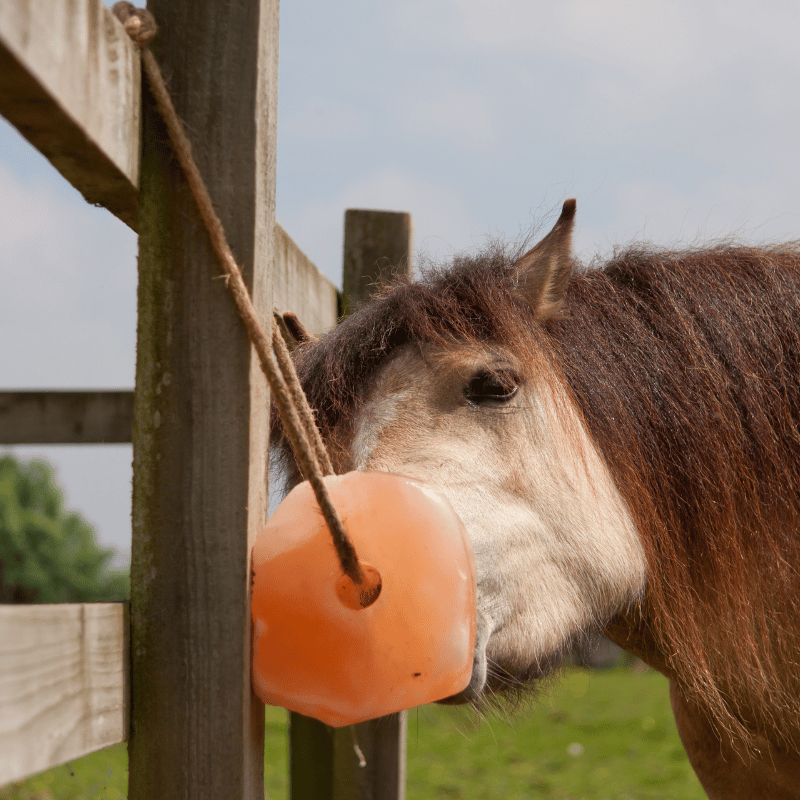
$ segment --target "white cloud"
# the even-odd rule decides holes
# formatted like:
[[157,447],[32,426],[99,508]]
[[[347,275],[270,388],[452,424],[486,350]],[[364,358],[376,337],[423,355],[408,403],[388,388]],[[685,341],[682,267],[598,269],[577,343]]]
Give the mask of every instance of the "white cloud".
[[460,56],[481,63],[498,96],[517,94],[519,105],[533,104],[537,116],[547,115],[569,135],[589,145],[616,137],[618,142],[652,134],[660,142],[669,142],[680,120],[691,121],[693,130],[708,124],[723,147],[733,138],[742,140],[735,129],[742,126],[749,136],[753,122],[748,114],[736,115],[737,109],[752,109],[764,127],[798,121],[797,105],[792,102],[796,87],[798,21],[794,4],[779,0],[756,4],[739,1],[702,3],[688,0],[576,0],[546,4],[518,0],[418,0],[397,5],[393,22],[405,31],[416,52],[436,47],[452,58]]
[[350,105],[328,98],[315,98],[307,101],[298,111],[292,111],[280,122],[282,134],[314,139],[355,137],[367,134],[370,129],[369,117],[360,110]]
[[452,88],[433,91],[425,88],[412,94],[408,93],[400,100],[398,121],[407,132],[416,138],[444,140],[450,145],[469,151],[475,151],[490,145],[497,139],[496,119],[497,115],[487,91],[469,87],[456,86]]
[[[428,43],[432,38],[450,47],[481,48],[532,55],[549,54],[602,56],[617,63],[649,60],[653,52],[661,49],[686,30],[685,19],[701,15],[690,2],[673,2],[669,0],[643,3],[638,0],[575,0],[548,4],[532,3],[527,0],[497,0],[489,4],[481,0],[412,0],[395,8],[395,22],[406,29],[421,32],[416,38]],[[678,48],[687,46],[678,42]]]
[[490,4],[482,0],[409,0],[392,8],[392,23],[402,29],[417,48],[428,48],[433,41],[439,47],[470,50],[482,49],[530,56],[565,56],[613,66],[673,75],[687,64],[733,62],[749,57],[754,50],[767,52],[773,57],[795,59],[796,5],[786,0],[766,0],[756,6],[747,0],[733,0],[699,3],[687,0],[573,0],[549,4],[533,3],[528,0],[496,0]]
[[[4,159],[0,164],[0,388],[100,388],[133,387],[134,372],[136,288],[135,235],[106,211],[90,207],[18,137],[5,128],[1,133]],[[57,467],[59,483],[65,490],[67,507],[78,511],[94,525],[100,542],[122,551],[122,561],[130,548],[131,446],[79,447],[67,446],[51,447],[29,446],[8,448],[22,459],[44,458]]]
[[575,240],[576,251],[585,262],[597,255],[606,256],[616,247],[638,241],[653,242],[661,246],[678,249],[683,247],[700,245],[722,239],[753,243],[765,243],[795,239],[800,231],[800,203],[791,186],[779,178],[752,184],[725,178],[709,181],[692,189],[683,189],[673,183],[658,181],[631,181],[620,184],[611,191],[608,206],[599,213],[591,199],[585,207],[583,216],[579,205],[577,234]]
[[46,387],[131,386],[133,382],[136,292],[135,235],[106,211],[90,207],[74,192],[54,191],[53,181],[22,179],[0,163],[0,342],[0,378],[4,387]]

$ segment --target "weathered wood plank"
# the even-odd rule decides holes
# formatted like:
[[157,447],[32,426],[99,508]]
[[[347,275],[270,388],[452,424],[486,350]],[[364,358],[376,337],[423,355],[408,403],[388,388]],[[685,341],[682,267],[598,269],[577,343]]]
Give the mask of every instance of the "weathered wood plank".
[[[317,721],[291,713],[291,751],[302,753],[304,760],[294,757],[290,760],[291,800],[403,800],[405,795],[406,739],[406,711],[354,726],[356,739],[366,762],[362,768],[354,746],[353,733],[349,728],[334,730]],[[345,215],[343,305],[347,313],[358,302],[368,298],[379,280],[395,275],[411,274],[413,225],[410,214],[401,212],[348,210]]]
[[105,206],[130,226],[136,228],[140,114],[140,65],[138,53],[122,27],[100,0],[4,0],[0,5],[0,113],[46,156],[70,183],[91,203]]
[[[132,698],[129,752],[130,800],[263,800],[263,707],[250,688],[250,548],[267,515],[268,391],[190,197],[169,150],[163,126],[145,92],[140,197],[139,309],[134,430],[134,474],[131,615]],[[193,151],[261,318],[269,325],[272,308],[270,277],[273,255],[278,0],[196,0],[192,3],[152,0],[148,4],[161,28],[151,47],[166,76],[177,111],[193,139]]]
[[133,391],[12,391],[0,393],[0,444],[75,444],[130,443],[133,417]]
[[332,800],[334,781],[334,742],[335,730],[317,720],[292,712],[289,716],[289,760],[290,800]]
[[[411,215],[403,212],[377,211],[349,209],[345,215],[343,282],[345,311],[350,310],[359,301],[367,299],[374,291],[378,282],[391,276],[410,275],[412,269],[413,227]],[[336,777],[335,797],[356,800],[405,800],[406,742],[407,716],[404,712],[355,725],[356,737],[367,765],[361,768],[352,744],[348,745],[341,732],[337,732]]]
[[309,331],[316,334],[326,331],[335,325],[337,320],[338,294],[335,287],[308,258],[285,231],[276,223],[275,230],[276,257],[273,275],[273,305],[280,311],[293,311]]
[[400,212],[348,209],[345,215],[345,228],[343,262],[343,296],[344,314],[351,313],[354,304],[370,296],[377,282],[398,275],[410,274],[411,265],[413,228],[410,213]]
[[[91,203],[104,206],[137,231],[140,140],[141,71],[138,52],[118,21],[100,0],[5,0],[0,6],[0,115],[8,119]],[[290,298],[294,284],[304,290],[315,285],[326,294],[336,290],[308,259],[281,226],[275,222],[277,268],[275,283],[277,299]],[[281,277],[293,264],[299,267],[299,275]],[[315,323],[310,318],[306,326],[313,330]],[[320,330],[331,323],[320,320]],[[286,311],[294,304],[287,300]]]
[[127,739],[127,663],[125,607],[122,603],[34,605],[0,605],[0,786]]
[[[355,725],[355,740],[351,730],[336,730],[334,742],[334,779],[333,800],[405,800],[407,721],[407,712],[403,711]],[[358,744],[365,761],[363,768],[355,751],[354,742]]]

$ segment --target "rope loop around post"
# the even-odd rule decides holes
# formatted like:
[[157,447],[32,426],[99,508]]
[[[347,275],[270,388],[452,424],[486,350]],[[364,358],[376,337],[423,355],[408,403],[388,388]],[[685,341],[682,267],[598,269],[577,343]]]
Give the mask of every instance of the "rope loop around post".
[[152,13],[145,8],[136,8],[131,2],[116,2],[112,9],[113,12],[123,25],[127,33],[140,49],[144,49],[157,32],[158,28]]
[[342,571],[359,587],[365,579],[357,555],[323,480],[324,476],[335,472],[285,343],[276,323],[272,320],[272,336],[268,338],[259,322],[240,269],[228,244],[226,235],[191,151],[191,146],[164,82],[159,66],[147,46],[158,30],[154,17],[147,9],[137,8],[129,2],[117,2],[111,9],[142,52],[142,63],[159,112],[165,123],[174,151],[183,171],[234,301],[267,380],[294,454],[303,475],[310,484],[332,537]]

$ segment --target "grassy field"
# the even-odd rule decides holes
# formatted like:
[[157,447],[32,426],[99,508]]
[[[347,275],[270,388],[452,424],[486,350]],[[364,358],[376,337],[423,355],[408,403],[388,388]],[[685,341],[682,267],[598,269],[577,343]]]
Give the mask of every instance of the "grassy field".
[[[666,679],[654,672],[638,673],[622,669],[605,672],[571,670],[533,706],[508,718],[497,716],[478,721],[470,711],[429,705],[409,712],[407,800],[461,799],[468,800],[532,800],[540,798],[568,800],[701,800],[705,797],[683,753],[670,712]],[[100,752],[42,774],[20,784],[0,790],[0,800],[121,800],[126,797],[127,759],[124,744]],[[267,708],[266,781],[270,800],[287,798],[286,716],[282,709]]]

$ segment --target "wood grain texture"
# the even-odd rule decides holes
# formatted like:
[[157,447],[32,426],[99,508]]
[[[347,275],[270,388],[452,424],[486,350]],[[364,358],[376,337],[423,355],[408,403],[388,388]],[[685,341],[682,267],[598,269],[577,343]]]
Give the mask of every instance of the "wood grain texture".
[[0,605],[0,786],[50,768],[99,749],[125,740],[127,732],[127,667],[125,606],[121,603],[34,605]]
[[405,800],[406,766],[407,711],[397,713],[355,725],[355,738],[364,757],[365,765],[361,766],[354,748],[353,732],[349,730],[337,730],[334,745],[335,750],[334,757],[335,777],[333,795],[333,800]]
[[312,333],[319,334],[333,327],[337,323],[338,295],[336,288],[305,255],[291,238],[277,223],[275,229],[275,241],[276,257],[273,275],[273,303],[278,312],[291,311],[295,313],[307,329]]
[[[413,229],[411,214],[401,212],[358,210],[348,209],[345,216],[343,278],[345,310],[351,309],[356,303],[368,299],[380,280],[412,273]],[[335,800],[404,800],[405,792],[407,713],[403,712],[356,725],[355,733],[366,763],[366,767],[361,767],[352,745],[341,731],[337,731],[335,764],[336,770]]]
[[[292,800],[405,800],[406,742],[407,715],[404,711],[354,726],[356,739],[366,762],[362,768],[354,747],[353,731],[349,728],[332,729],[318,721],[291,714],[291,742],[293,754],[290,771]],[[370,296],[378,281],[394,275],[406,275],[412,273],[413,229],[411,215],[403,212],[348,210],[345,215],[343,305],[346,311]],[[294,755],[295,751],[303,754],[303,761]]]
[[290,781],[289,796],[290,800],[332,800],[334,787],[334,746],[335,730],[319,721],[291,711],[289,715],[289,775]]
[[4,0],[0,5],[0,113],[34,145],[90,203],[103,205],[129,225],[136,228],[136,189],[138,182],[140,111],[140,56],[122,27],[100,0]]
[[[250,548],[267,515],[268,392],[244,329],[226,289],[191,197],[165,142],[165,130],[145,94],[141,169],[138,344],[134,426],[134,474],[131,627],[132,686],[129,799],[136,800],[263,800],[263,707],[250,689]],[[273,251],[278,0],[193,0],[152,0],[148,4],[161,29],[152,45],[180,116],[185,122],[196,158],[262,320],[270,323],[272,306],[270,280]]]
[[22,391],[0,392],[0,444],[74,444],[131,443],[133,412],[133,391],[48,391]]
[[347,209],[345,216],[343,267],[343,296],[344,314],[350,313],[355,303],[369,297],[378,282],[396,275],[409,275],[411,268],[413,229],[411,215],[404,212],[380,211],[357,209]]

